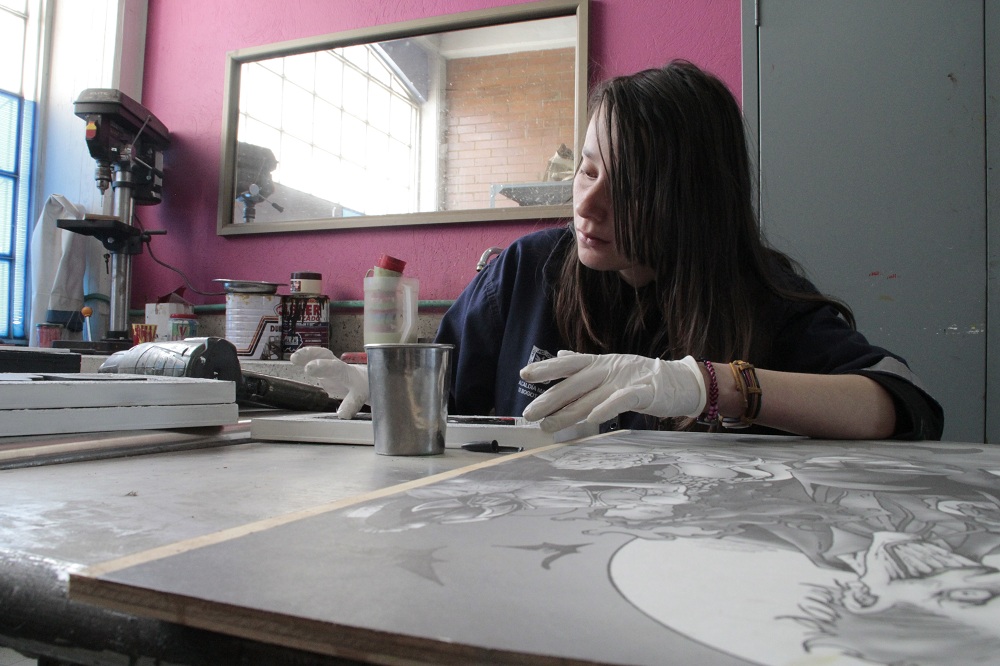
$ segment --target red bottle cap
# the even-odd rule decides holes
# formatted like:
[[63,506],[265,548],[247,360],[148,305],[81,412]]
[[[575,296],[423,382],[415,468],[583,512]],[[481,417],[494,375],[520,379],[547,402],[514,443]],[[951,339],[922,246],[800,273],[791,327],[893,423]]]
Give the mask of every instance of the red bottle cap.
[[406,262],[388,255],[384,254],[379,257],[379,258],[376,264],[377,267],[397,272],[402,273],[405,267]]

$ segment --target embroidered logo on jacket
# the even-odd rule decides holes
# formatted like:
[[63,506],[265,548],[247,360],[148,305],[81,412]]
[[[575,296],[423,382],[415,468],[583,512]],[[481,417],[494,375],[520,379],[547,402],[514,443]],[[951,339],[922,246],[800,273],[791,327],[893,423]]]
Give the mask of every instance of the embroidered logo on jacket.
[[[518,392],[533,400],[545,390],[551,382],[534,383],[530,383],[522,379],[518,379]],[[540,349],[533,345],[527,364],[547,359],[554,358],[555,355],[547,351]]]

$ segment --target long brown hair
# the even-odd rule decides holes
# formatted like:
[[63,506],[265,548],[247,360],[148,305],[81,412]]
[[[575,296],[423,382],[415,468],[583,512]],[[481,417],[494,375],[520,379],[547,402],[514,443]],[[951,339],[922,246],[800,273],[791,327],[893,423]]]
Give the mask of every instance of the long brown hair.
[[769,336],[762,334],[761,308],[774,295],[798,301],[832,305],[854,326],[853,316],[846,305],[815,292],[799,291],[776,279],[776,269],[795,270],[792,259],[765,244],[753,205],[752,173],[740,107],[723,82],[687,61],[674,61],[666,66],[608,80],[591,94],[591,115],[605,123],[612,145],[602,158],[609,173],[617,250],[631,261],[655,269],[654,283],[634,290],[614,271],[595,271],[581,264],[572,248],[566,255],[555,296],[556,318],[565,341],[575,350],[595,353],[624,352],[677,359],[687,354],[724,361],[740,358],[751,360],[768,353]]

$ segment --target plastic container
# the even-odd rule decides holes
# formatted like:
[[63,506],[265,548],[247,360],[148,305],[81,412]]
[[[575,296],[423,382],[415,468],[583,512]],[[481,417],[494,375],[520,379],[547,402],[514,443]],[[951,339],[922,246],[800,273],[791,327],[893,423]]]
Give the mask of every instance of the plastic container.
[[61,339],[63,327],[61,324],[53,323],[37,323],[36,328],[38,339],[38,346],[45,348],[53,346],[53,342]]
[[364,278],[364,344],[397,343],[413,343],[417,341],[417,312],[419,292],[419,281],[414,278],[372,276]]
[[198,320],[196,315],[187,313],[176,313],[170,315],[170,327],[169,340],[173,341],[184,340],[188,338],[197,337],[198,333]]

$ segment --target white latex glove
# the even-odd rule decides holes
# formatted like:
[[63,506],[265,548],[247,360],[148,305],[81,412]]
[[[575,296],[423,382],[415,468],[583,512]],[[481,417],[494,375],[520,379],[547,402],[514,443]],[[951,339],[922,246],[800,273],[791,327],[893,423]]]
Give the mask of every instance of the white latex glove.
[[667,361],[634,355],[614,354],[597,355],[560,351],[557,357],[530,364],[520,370],[521,379],[536,383],[566,378],[561,382],[549,388],[526,407],[522,415],[529,421],[539,421],[543,430],[553,432],[584,420],[593,424],[599,424],[629,410],[659,417],[685,416],[696,417],[704,410],[706,402],[705,382],[697,362],[690,355],[678,361]]
[[366,365],[349,364],[337,358],[332,351],[324,347],[308,346],[295,351],[290,358],[293,364],[302,367],[305,374],[318,380],[320,385],[331,397],[341,399],[337,414],[340,419],[352,419],[367,401],[369,397],[368,370]]

